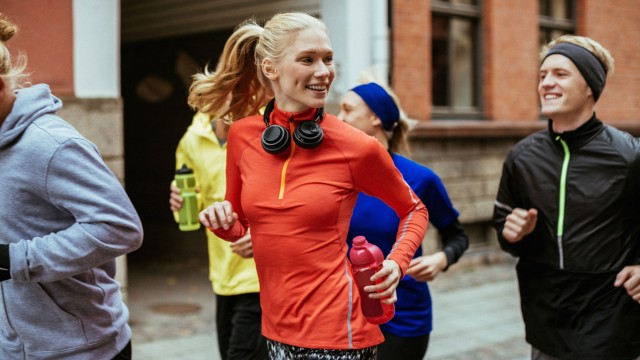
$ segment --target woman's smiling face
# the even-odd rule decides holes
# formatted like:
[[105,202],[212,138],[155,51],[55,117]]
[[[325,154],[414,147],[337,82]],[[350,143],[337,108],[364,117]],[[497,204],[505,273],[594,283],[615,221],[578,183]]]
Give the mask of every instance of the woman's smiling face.
[[292,35],[293,40],[289,42],[279,63],[273,64],[274,70],[269,78],[272,83],[278,107],[286,112],[299,112],[310,108],[319,108],[325,106],[330,86],[335,76],[335,69],[333,59],[333,51],[327,34],[324,30],[316,28],[309,28]]

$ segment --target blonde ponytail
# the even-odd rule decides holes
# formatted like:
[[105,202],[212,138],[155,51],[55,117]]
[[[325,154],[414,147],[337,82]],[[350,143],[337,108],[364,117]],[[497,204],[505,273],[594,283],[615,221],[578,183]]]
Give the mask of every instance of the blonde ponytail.
[[[190,88],[188,103],[194,109],[207,114],[230,119],[230,121],[257,114],[260,107],[268,101],[266,90],[259,80],[255,60],[255,47],[264,29],[251,20],[240,25],[229,38],[224,48],[215,71],[211,73],[208,68],[202,73],[194,75],[194,81]],[[227,108],[227,97],[228,93],[232,93],[231,102]]]

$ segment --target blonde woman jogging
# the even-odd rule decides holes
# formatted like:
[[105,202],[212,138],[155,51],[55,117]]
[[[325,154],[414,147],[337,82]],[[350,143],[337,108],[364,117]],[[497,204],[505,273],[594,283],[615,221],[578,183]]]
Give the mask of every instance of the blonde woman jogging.
[[[373,279],[382,282],[366,288],[371,298],[383,298],[387,302],[396,302],[395,289],[423,238],[428,224],[428,214],[424,205],[403,180],[383,147],[375,140],[323,111],[334,74],[333,52],[325,25],[318,19],[303,13],[282,13],[274,16],[262,27],[252,23],[243,24],[235,31],[247,41],[238,50],[236,64],[247,65],[234,72],[220,72],[201,76],[191,88],[191,103],[196,109],[221,99],[229,92],[233,93],[228,115],[233,119],[249,116],[233,122],[228,135],[227,186],[225,200],[211,205],[200,214],[202,223],[222,238],[231,241],[241,238],[250,226],[255,259],[260,282],[263,317],[263,333],[267,340],[270,359],[376,359],[376,345],[384,340],[377,325],[369,324],[360,310],[360,299],[347,256],[347,232],[352,211],[359,191],[379,197],[393,208],[400,219],[395,248]],[[251,116],[267,101],[269,92],[275,96],[267,105],[264,116]],[[251,94],[252,102],[243,101]]]

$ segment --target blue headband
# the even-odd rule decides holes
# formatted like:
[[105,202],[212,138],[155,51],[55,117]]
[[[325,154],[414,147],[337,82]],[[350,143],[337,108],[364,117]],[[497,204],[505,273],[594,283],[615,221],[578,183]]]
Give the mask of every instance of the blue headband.
[[386,131],[391,131],[396,123],[400,120],[400,115],[398,107],[393,99],[382,86],[372,82],[371,83],[360,85],[355,87],[351,90],[361,97],[367,105],[376,115],[382,121],[383,127]]
[[604,67],[598,58],[590,51],[581,46],[571,43],[559,43],[550,49],[543,60],[543,61],[549,56],[555,54],[559,54],[564,56],[571,60],[576,66],[592,91],[595,102],[598,100],[605,86],[606,75]]

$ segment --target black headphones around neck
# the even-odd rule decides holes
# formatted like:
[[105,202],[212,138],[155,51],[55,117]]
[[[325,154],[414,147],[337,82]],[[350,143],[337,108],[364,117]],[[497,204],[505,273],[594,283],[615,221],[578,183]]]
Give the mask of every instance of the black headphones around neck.
[[[267,105],[264,112],[263,119],[266,125],[266,129],[262,133],[261,141],[263,149],[270,154],[277,154],[282,152],[289,147],[290,141],[290,137],[288,129],[280,125],[270,125],[269,122],[270,115],[274,107],[275,99],[272,99]],[[315,116],[315,120],[310,120],[302,121],[296,128],[293,135],[294,141],[300,148],[310,149],[314,148],[321,144],[323,140],[323,131],[319,124],[324,116],[324,108],[317,108]]]

